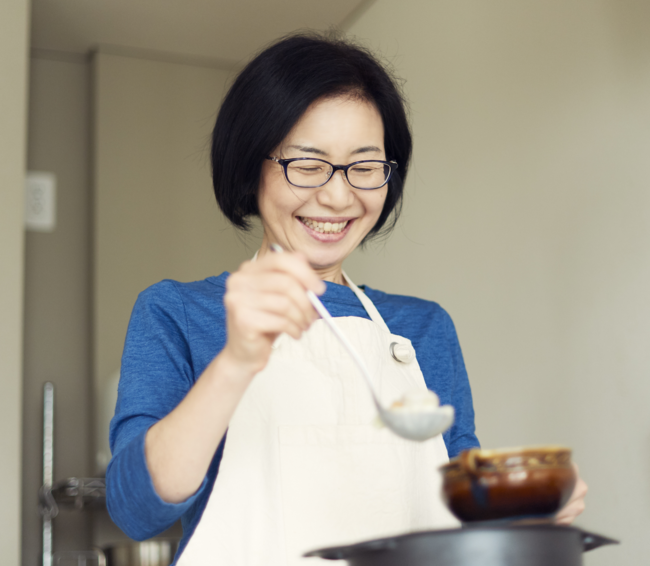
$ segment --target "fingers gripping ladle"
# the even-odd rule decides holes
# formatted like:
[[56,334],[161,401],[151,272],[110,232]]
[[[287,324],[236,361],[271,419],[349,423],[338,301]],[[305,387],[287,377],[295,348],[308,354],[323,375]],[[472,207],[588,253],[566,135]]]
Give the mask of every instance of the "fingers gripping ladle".
[[[370,374],[364,361],[344,334],[337,325],[332,316],[314,292],[308,289],[306,293],[309,300],[315,309],[355,362],[363,377],[368,387],[382,423],[393,432],[399,436],[413,441],[423,441],[436,436],[447,430],[454,423],[454,408],[449,405],[432,407],[419,404],[410,411],[408,406],[398,409],[386,408],[381,405]],[[277,253],[283,253],[282,247],[276,244],[270,244],[271,250]],[[413,399],[413,395],[409,395],[405,400]]]

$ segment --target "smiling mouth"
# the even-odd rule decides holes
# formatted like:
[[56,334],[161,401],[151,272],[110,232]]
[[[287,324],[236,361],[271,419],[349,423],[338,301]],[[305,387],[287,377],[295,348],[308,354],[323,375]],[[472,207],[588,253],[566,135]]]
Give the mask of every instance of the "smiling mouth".
[[349,220],[341,222],[323,222],[317,221],[304,217],[298,217],[301,222],[314,231],[326,234],[334,234],[341,233],[348,225],[350,221]]

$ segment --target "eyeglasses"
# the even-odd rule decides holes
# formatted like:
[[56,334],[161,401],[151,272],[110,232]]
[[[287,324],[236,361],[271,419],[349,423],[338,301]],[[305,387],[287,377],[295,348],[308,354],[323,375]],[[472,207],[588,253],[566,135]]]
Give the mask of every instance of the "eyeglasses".
[[326,184],[332,177],[336,171],[343,171],[348,182],[352,187],[363,190],[372,190],[380,188],[388,182],[393,172],[397,169],[398,165],[395,161],[365,160],[343,165],[334,165],[322,159],[299,157],[301,158],[281,159],[270,156],[266,158],[283,166],[285,178],[290,184],[300,188],[317,188]]

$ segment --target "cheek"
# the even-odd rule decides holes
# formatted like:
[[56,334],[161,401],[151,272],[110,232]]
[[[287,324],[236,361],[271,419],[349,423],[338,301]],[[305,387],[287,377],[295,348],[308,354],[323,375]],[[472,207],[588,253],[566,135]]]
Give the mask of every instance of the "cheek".
[[268,214],[273,214],[274,209],[276,209],[281,191],[282,177],[277,175],[277,171],[271,170],[267,165],[262,169],[257,198],[259,211],[261,215]]
[[261,218],[263,222],[267,221],[273,223],[291,216],[304,202],[296,195],[290,186],[289,187],[281,172],[272,171],[261,177],[260,182],[257,199]]
[[373,191],[367,195],[366,204],[366,209],[369,215],[377,219],[380,215],[383,209],[387,196],[387,189],[381,189],[377,191]]

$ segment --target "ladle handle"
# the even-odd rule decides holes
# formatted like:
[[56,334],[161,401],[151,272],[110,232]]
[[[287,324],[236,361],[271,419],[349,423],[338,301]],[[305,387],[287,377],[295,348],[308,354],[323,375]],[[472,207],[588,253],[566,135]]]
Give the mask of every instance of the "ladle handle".
[[[351,343],[340,329],[327,309],[313,291],[307,289],[306,293],[310,302],[317,312],[326,323],[356,363],[366,381],[372,395],[375,404],[379,409],[380,406],[370,374],[363,360]],[[274,244],[270,245],[271,250],[277,253],[285,252],[280,245]]]

